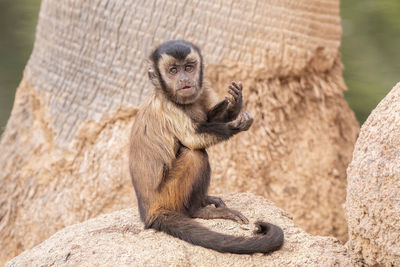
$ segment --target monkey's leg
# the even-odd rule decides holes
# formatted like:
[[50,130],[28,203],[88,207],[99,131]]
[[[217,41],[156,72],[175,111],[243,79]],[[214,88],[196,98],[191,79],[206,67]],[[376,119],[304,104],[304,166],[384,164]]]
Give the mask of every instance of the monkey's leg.
[[209,183],[210,169],[208,162],[208,156],[205,150],[192,150],[185,148],[181,148],[178,156],[173,163],[168,175],[164,178],[159,187],[156,199],[152,203],[152,210],[167,210],[185,213],[191,213],[201,207],[207,193]]
[[249,220],[243,215],[238,211],[234,210],[224,207],[212,208],[214,207],[205,207],[196,211],[192,216],[192,217],[205,219],[227,219],[235,221],[239,223],[240,224],[248,224]]
[[[159,192],[160,208],[168,210],[184,212],[193,217],[208,219],[214,219],[219,218],[232,220],[241,224],[249,222],[247,218],[237,211],[226,208],[224,203],[220,198],[207,196],[207,190],[209,185],[210,173],[210,169],[208,160],[208,156],[205,150],[191,150],[183,147],[178,157],[173,164],[171,170],[162,185]],[[202,208],[203,203],[208,203],[216,205],[220,205],[220,207],[206,207]]]

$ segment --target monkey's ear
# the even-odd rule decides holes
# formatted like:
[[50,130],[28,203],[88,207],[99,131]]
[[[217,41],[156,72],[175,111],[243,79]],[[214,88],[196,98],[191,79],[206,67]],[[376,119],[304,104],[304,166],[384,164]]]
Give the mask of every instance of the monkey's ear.
[[152,80],[157,78],[157,76],[154,71],[152,67],[149,67],[148,70],[148,76],[151,81],[152,81]]
[[148,67],[148,76],[151,81],[155,76],[154,68],[152,63],[151,60],[147,59],[145,62]]
[[148,67],[148,76],[151,82],[155,87],[160,88],[160,85],[159,78],[154,69],[153,65],[149,62]]

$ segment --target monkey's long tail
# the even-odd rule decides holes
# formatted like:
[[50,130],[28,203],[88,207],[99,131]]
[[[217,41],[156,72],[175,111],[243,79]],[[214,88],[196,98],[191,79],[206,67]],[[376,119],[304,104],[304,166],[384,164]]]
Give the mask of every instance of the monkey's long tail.
[[164,211],[156,217],[152,224],[146,227],[156,229],[193,244],[225,253],[247,254],[258,253],[268,253],[279,249],[282,245],[284,241],[284,234],[281,228],[272,224],[264,222],[257,222],[255,223],[258,229],[255,237],[238,237],[224,234],[212,231],[203,226],[192,219],[180,213],[171,211]]

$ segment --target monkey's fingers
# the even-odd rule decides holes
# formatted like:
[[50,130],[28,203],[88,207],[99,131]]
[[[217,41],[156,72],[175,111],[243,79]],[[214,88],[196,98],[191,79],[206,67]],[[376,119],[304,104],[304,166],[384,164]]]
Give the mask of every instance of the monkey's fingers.
[[248,119],[244,124],[243,122],[243,126],[242,130],[244,131],[247,131],[251,126],[253,123],[253,118]]
[[240,113],[237,118],[239,124],[243,122],[244,120],[244,114]]
[[239,116],[237,117],[241,116],[242,120],[239,123],[238,128],[242,131],[247,131],[251,126],[254,120],[253,119],[250,114],[243,110],[242,110]]
[[243,116],[245,121],[248,120],[252,119],[252,117],[249,113],[244,110],[243,109],[241,113],[243,114]]
[[243,116],[244,116],[244,120],[246,121],[250,119],[250,114],[245,111],[242,113],[244,113]]
[[242,91],[242,87],[243,89],[241,82],[237,83],[233,81],[232,84],[236,89],[237,87],[237,90]]
[[234,216],[234,218],[233,219],[240,224],[248,224],[249,222],[249,221],[243,214],[238,211],[234,210],[230,210],[231,212]]
[[230,90],[234,91],[237,96],[240,97],[242,96],[242,93],[240,89],[239,88],[232,85],[229,86]]
[[[228,92],[229,94],[233,96],[233,97],[236,102],[240,101],[240,95],[237,93],[232,89],[230,89]],[[231,88],[233,87],[229,87]]]

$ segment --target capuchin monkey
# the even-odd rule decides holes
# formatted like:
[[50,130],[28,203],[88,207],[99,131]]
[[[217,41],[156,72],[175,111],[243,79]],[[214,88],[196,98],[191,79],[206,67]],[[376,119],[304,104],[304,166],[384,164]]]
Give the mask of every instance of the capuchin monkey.
[[239,132],[248,130],[254,121],[247,111],[242,110],[242,84],[234,82],[229,86],[229,96],[219,102],[216,92],[204,82],[203,59],[199,48],[191,43],[183,40],[172,40],[162,44],[151,53],[148,74],[151,81],[154,86],[154,90],[141,106],[136,116],[132,129],[130,141],[130,171],[137,198],[141,218],[147,228],[152,228],[164,232],[193,244],[223,252],[242,254],[267,253],[278,249],[283,245],[284,235],[280,227],[264,222],[256,222],[257,231],[255,237],[236,237],[212,231],[193,220],[193,218],[212,219],[220,218],[232,220],[242,224],[249,223],[248,219],[239,212],[228,208],[221,198],[207,195],[211,171],[206,148],[226,140]]

